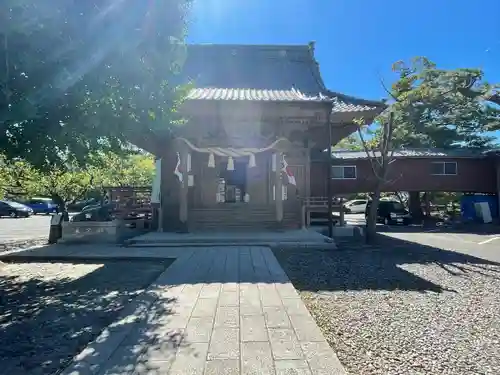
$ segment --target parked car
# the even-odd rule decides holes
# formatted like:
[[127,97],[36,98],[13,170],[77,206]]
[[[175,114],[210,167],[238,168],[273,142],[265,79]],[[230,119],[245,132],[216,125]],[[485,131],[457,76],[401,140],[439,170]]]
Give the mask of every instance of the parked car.
[[0,216],[8,216],[12,218],[23,217],[28,217],[33,214],[33,210],[29,207],[23,204],[17,202],[4,200],[0,202]]
[[[116,215],[117,207],[117,203],[108,203],[103,205],[93,205],[85,208],[79,213],[74,216],[69,220],[73,222],[90,221],[110,221],[115,219]],[[123,218],[126,220],[134,220],[144,216],[139,214],[135,212],[129,212],[127,216]]]
[[[409,225],[411,222],[411,216],[409,212],[400,202],[396,201],[385,200],[381,200],[378,207],[377,214],[377,222],[382,223],[386,225],[395,224]],[[365,218],[367,220],[372,201],[368,201],[366,206],[365,213]]]
[[31,208],[33,210],[34,214],[45,214],[47,215],[53,213],[57,213],[58,209],[57,205],[49,198],[40,198],[36,197],[29,200],[25,203],[24,204]]
[[344,209],[346,213],[364,213],[366,210],[366,206],[369,200],[365,199],[356,199],[346,202],[344,205]]
[[102,206],[98,205],[89,206],[85,208],[79,213],[78,213],[69,220],[73,222],[92,221],[112,221],[115,217],[116,204],[106,204]]
[[101,207],[101,204],[97,203],[95,204],[91,204],[84,206],[81,210],[81,212],[83,212],[95,209]]
[[86,206],[93,205],[98,205],[100,201],[99,199],[95,198],[90,198],[92,199],[83,200],[72,203],[67,205],[67,210],[70,212],[81,212]]

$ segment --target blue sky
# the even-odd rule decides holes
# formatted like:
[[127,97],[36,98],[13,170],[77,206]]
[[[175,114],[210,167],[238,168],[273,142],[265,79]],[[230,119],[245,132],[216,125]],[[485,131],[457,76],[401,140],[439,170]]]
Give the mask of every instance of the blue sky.
[[316,54],[326,85],[333,90],[370,99],[379,99],[386,96],[378,81],[381,76],[390,84],[393,77],[390,72],[391,64],[398,60],[406,60],[416,56],[427,56],[442,68],[479,67],[484,69],[488,82],[500,82],[500,0],[422,0],[416,1],[374,0],[196,0],[189,30],[189,42],[202,43],[289,44],[305,44],[312,40],[316,41]]

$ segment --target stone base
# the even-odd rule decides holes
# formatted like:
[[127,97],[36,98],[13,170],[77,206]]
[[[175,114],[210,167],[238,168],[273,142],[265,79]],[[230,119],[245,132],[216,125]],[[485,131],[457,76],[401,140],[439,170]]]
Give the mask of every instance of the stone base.
[[90,243],[116,243],[117,241],[120,224],[118,220],[106,222],[62,222],[62,236],[59,240],[58,243],[73,243],[77,242]]
[[237,245],[246,246],[273,246],[317,247],[333,249],[336,248],[334,240],[314,231],[304,230],[289,230],[280,232],[274,231],[248,232],[209,232],[183,233],[153,232],[138,236],[125,241],[125,246],[148,247],[180,247],[233,246]]

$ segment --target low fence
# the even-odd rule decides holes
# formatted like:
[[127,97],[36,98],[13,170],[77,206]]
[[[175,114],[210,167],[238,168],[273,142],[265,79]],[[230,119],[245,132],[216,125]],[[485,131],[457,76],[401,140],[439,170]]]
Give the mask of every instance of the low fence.
[[[320,222],[324,223],[328,222],[328,197],[307,197],[302,199],[302,227],[309,227],[313,221],[312,214],[316,214],[314,220],[316,222]],[[332,212],[337,212],[339,213],[338,217],[334,218],[334,222],[344,226],[344,213],[342,201],[338,199],[332,198]]]
[[108,187],[104,189],[107,191],[107,199],[108,203],[114,204],[114,214],[117,219],[131,219],[135,217],[151,220],[153,211],[151,203],[151,194],[152,190],[151,187]]

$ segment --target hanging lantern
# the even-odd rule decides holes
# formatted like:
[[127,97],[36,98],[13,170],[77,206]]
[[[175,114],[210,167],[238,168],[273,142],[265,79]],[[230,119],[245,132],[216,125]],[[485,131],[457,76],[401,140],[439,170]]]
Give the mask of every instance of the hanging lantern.
[[189,152],[187,155],[187,161],[186,159],[187,167],[187,172],[191,172],[191,155]]
[[252,152],[252,154],[250,154],[248,167],[251,168],[256,167],[256,163],[255,156]]
[[208,167],[211,168],[215,168],[215,157],[213,153],[210,153],[208,163]]
[[228,159],[227,168],[228,171],[234,171],[234,162],[233,157],[229,157]]
[[277,156],[274,152],[272,155],[272,171],[274,172],[276,171],[277,163]]

